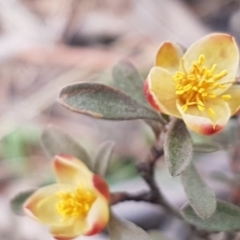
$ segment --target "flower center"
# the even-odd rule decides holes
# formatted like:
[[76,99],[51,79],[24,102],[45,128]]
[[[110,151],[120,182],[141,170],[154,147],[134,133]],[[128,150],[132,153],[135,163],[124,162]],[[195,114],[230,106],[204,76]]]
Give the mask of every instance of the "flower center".
[[85,217],[89,211],[93,203],[96,199],[96,194],[88,190],[85,190],[83,186],[79,186],[81,187],[76,188],[76,190],[72,192],[65,192],[61,191],[56,193],[56,195],[59,199],[59,202],[57,202],[56,207],[58,211],[62,216],[66,218],[73,217]]
[[[218,81],[222,78],[227,75],[227,71],[223,69],[220,73],[215,73],[215,68],[216,70],[217,65],[215,64],[209,69],[204,65],[205,57],[204,55],[200,55],[197,61],[194,61],[191,66],[191,68],[189,72],[186,71],[183,65],[183,71],[176,72],[172,79],[176,82],[176,88],[175,92],[182,104],[182,109],[185,113],[189,106],[196,106],[201,111],[207,110],[207,111],[210,116],[214,116],[215,114],[214,110],[207,106],[207,101],[211,99],[219,98],[215,92],[218,89],[225,89],[227,84],[220,84]],[[229,100],[232,96],[228,94],[219,96],[224,100]]]

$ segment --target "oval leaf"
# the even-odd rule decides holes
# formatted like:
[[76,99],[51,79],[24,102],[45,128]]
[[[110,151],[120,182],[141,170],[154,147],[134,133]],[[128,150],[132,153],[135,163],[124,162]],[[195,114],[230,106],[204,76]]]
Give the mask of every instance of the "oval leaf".
[[24,203],[29,196],[33,194],[35,190],[31,190],[27,191],[20,193],[16,196],[10,201],[10,204],[12,211],[18,215],[24,215],[23,211],[23,207],[22,209]]
[[103,84],[97,83],[92,83],[87,82],[81,83],[72,84],[63,88],[60,93],[59,102],[64,106],[70,110],[76,112],[92,116],[92,117],[113,120],[119,120],[142,119],[150,119],[158,121],[160,120],[159,115],[154,111],[138,103],[130,97],[122,92],[118,90]]
[[147,233],[142,229],[134,224],[134,223],[124,220],[121,219],[117,217],[112,213],[111,214],[110,220],[108,226],[109,235],[111,240],[127,240],[131,239],[142,240],[151,240],[151,239]]
[[194,165],[190,164],[183,172],[181,175],[181,180],[190,203],[196,214],[203,219],[207,219],[208,218],[215,212],[216,208],[216,200],[214,192],[206,186],[206,185],[201,178]]
[[114,142],[110,141],[106,141],[101,144],[100,145],[96,151],[93,162],[94,162],[94,167],[95,171],[94,172],[101,176],[105,177],[107,172],[108,167],[110,159],[111,158],[114,145]]
[[200,229],[202,229],[208,231],[233,231],[240,230],[240,208],[232,204],[222,201],[218,201],[217,203],[217,207],[215,213],[209,218],[205,220],[204,220],[197,216],[192,208],[189,204],[184,207],[181,212],[182,215],[186,221],[194,225]]
[[57,127],[51,125],[46,128],[43,132],[41,138],[41,142],[43,147],[50,159],[53,159],[55,155],[64,154],[68,154],[73,156],[81,160],[82,161],[92,170],[92,160],[86,150],[71,136]]
[[164,143],[164,149],[165,159],[167,163],[169,170],[169,171],[172,176],[176,176],[182,173],[182,172],[188,165],[191,161],[193,153],[193,151],[192,140],[184,122],[182,120],[178,119],[174,119],[170,125],[169,130],[167,133]]
[[206,142],[202,143],[198,142],[200,143],[195,143],[193,144],[193,148],[195,152],[210,153],[218,151],[221,149],[218,143],[212,142]]
[[[139,103],[149,107],[149,103],[148,103],[144,94],[143,88],[144,82],[138,71],[132,63],[124,61],[121,61],[114,66],[112,71],[113,79],[113,86],[122,91],[135,100]],[[146,120],[144,121],[153,129],[154,133],[158,136],[160,132],[160,125],[156,121]],[[159,118],[161,118],[161,123],[162,123],[166,122],[165,121],[159,114]]]
[[129,62],[123,61],[121,61],[113,67],[112,73],[113,77],[113,81],[114,87],[115,87],[121,90],[125,93],[126,93],[138,102],[148,106],[148,103],[146,99],[144,94],[143,87],[144,82],[140,75],[138,71],[134,66],[134,65]]

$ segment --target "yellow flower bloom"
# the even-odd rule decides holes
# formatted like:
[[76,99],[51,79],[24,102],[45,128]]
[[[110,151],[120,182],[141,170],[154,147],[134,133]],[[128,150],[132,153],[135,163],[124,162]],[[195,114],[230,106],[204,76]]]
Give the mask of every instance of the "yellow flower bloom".
[[158,111],[182,119],[190,129],[198,133],[209,135],[220,131],[226,124],[229,119],[240,107],[240,85],[234,84],[239,62],[239,54],[237,45],[233,37],[227,34],[217,33],[208,35],[196,42],[184,53],[182,49],[179,45],[169,42],[165,42],[161,45],[156,58],[156,65],[151,70],[145,83],[144,90],[149,103]]
[[41,188],[31,195],[26,201],[24,205],[24,210],[27,215],[49,226],[51,233],[55,239],[62,240],[67,240],[72,239],[80,235],[85,235],[89,236],[98,233],[103,230],[108,222],[109,216],[109,191],[107,183],[99,176],[93,173],[79,160],[73,157],[65,155],[56,156],[53,162],[53,166],[56,177],[58,183]]

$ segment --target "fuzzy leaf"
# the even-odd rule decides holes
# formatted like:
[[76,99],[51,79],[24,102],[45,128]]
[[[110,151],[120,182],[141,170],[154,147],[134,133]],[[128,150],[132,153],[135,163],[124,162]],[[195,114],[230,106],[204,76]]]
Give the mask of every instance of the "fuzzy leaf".
[[24,203],[29,196],[33,194],[35,190],[30,190],[28,191],[22,192],[17,195],[10,201],[10,205],[13,212],[18,215],[24,215],[23,211],[23,207],[22,209]]
[[206,186],[206,185],[201,178],[194,165],[192,164],[191,164],[182,172],[181,177],[182,183],[184,187],[186,193],[188,197],[190,203],[196,214],[203,219],[207,219],[208,218],[215,212],[216,208],[216,200],[214,192]]
[[114,145],[114,142],[110,141],[106,141],[101,144],[100,145],[97,149],[94,158],[93,163],[94,161],[94,167],[95,171],[94,172],[103,177],[107,176],[106,175],[110,159],[111,159],[113,149]]
[[129,62],[122,61],[120,62],[114,66],[112,73],[113,77],[113,81],[114,87],[115,87],[121,90],[125,93],[132,97],[132,98],[138,102],[148,106],[148,103],[146,99],[144,94],[143,87],[144,82],[138,71],[134,66],[134,65]]
[[201,142],[197,143],[197,142],[193,144],[193,148],[195,152],[210,153],[218,151],[221,149],[218,143],[212,142]]
[[189,204],[183,207],[184,208],[180,211],[185,220],[190,223],[196,226],[197,228],[202,229],[208,231],[233,231],[240,230],[240,208],[232,204],[222,201],[218,201],[217,203],[217,207],[215,213],[209,218],[204,220],[197,216],[193,209],[192,208]]
[[50,159],[54,159],[52,158],[56,155],[63,154],[68,154],[73,156],[79,159],[83,162],[92,170],[92,160],[86,150],[79,144],[77,140],[75,140],[72,136],[58,128],[58,127],[50,125],[43,132],[41,138],[41,142],[43,147]]
[[128,240],[132,239],[141,240],[151,240],[151,239],[147,233],[142,229],[134,224],[134,223],[124,220],[121,219],[117,217],[112,213],[111,212],[111,217],[108,226],[109,235],[111,240]]
[[159,121],[160,119],[159,115],[153,110],[138,103],[130,97],[124,93],[119,90],[113,88],[103,84],[97,83],[83,82],[85,83],[77,83],[64,87],[60,93],[59,102],[69,110],[84,114],[89,115],[96,118],[100,118],[112,120],[120,120],[143,119],[150,119],[154,120]]
[[163,233],[159,231],[161,230],[152,230],[148,231],[148,233],[149,234],[151,239],[154,240],[171,240]]
[[[139,103],[149,107],[149,103],[148,103],[144,94],[143,88],[144,82],[143,78],[140,75],[138,71],[132,63],[124,61],[120,61],[119,63],[115,65],[112,71],[113,79],[113,86],[122,91],[135,100]],[[144,121],[153,129],[154,133],[158,136],[160,131],[160,125],[156,121],[146,120]],[[159,115],[160,119],[161,117],[161,121],[163,124],[165,120]]]
[[169,130],[167,133],[164,143],[164,149],[165,159],[167,163],[169,170],[169,171],[172,176],[176,176],[182,173],[182,172],[188,165],[191,161],[192,159],[193,151],[192,140],[184,122],[182,120],[178,119],[174,119],[170,125]]

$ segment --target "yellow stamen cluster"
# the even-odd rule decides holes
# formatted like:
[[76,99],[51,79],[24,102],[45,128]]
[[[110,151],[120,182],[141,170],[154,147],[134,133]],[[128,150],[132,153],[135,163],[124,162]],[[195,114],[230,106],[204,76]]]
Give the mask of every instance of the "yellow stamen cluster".
[[[182,64],[183,71],[178,71],[173,77],[173,79],[176,83],[176,90],[175,92],[182,104],[182,109],[185,113],[189,106],[196,106],[201,111],[207,110],[207,111],[210,116],[214,116],[215,114],[214,110],[206,105],[209,99],[215,99],[220,97],[216,95],[216,89],[225,89],[226,85],[218,83],[220,79],[227,75],[227,71],[223,70],[218,73],[214,73],[217,66],[215,63],[209,70],[204,64],[205,59],[205,55],[200,55],[197,61],[194,61],[189,72],[187,72]],[[227,94],[225,95],[221,95],[220,98],[224,100],[229,100],[231,97],[231,95]]]
[[55,205],[58,211],[62,216],[66,218],[73,217],[85,217],[89,211],[93,203],[96,199],[96,194],[88,190],[85,190],[83,186],[80,186],[72,192],[65,192],[61,191],[55,194],[59,198],[59,202]]

